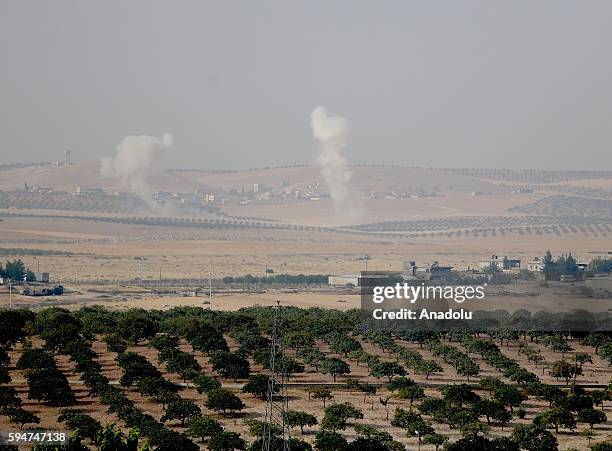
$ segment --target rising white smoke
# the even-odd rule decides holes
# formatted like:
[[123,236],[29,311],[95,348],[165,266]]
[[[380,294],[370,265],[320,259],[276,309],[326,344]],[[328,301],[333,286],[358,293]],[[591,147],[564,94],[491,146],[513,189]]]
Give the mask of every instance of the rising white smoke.
[[318,105],[311,114],[311,125],[314,137],[320,142],[320,152],[317,160],[320,166],[322,175],[329,188],[331,197],[334,203],[338,219],[345,224],[354,224],[362,218],[364,211],[364,206],[361,198],[351,181],[352,174],[347,161],[343,154],[345,146],[346,148],[349,128],[347,120],[342,117],[329,115],[325,107]]
[[160,164],[164,151],[173,146],[173,136],[166,133],[161,138],[145,135],[132,135],[125,137],[117,147],[115,156],[101,159],[101,165],[100,172],[102,176],[118,179],[122,188],[128,190],[143,199],[149,206],[153,206],[152,190],[146,179],[160,169]]

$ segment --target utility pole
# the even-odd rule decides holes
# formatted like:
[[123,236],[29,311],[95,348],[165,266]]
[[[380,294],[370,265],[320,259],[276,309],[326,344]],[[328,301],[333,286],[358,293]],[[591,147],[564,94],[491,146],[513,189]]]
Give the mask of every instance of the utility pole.
[[[286,420],[286,415],[288,411],[287,378],[286,362],[284,353],[283,336],[283,317],[282,308],[277,300],[277,304],[274,308],[274,321],[271,336],[270,359],[270,372],[268,382],[267,403],[265,419],[263,427],[262,446],[262,451],[270,451],[282,449],[274,443],[279,440],[283,451],[289,451],[290,428]],[[280,431],[278,436],[272,433],[273,429]]]
[[211,262],[211,270],[209,276],[209,301],[212,301],[212,282],[213,266]]
[[12,282],[9,278],[8,285],[9,283],[9,306],[12,310]]

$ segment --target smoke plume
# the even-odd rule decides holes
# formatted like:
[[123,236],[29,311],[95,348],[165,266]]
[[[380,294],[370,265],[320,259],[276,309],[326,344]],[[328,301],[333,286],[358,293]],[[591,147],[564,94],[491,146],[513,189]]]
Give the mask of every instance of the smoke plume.
[[166,133],[161,138],[145,135],[132,135],[125,137],[117,147],[114,157],[108,157],[101,160],[100,174],[105,177],[118,179],[122,188],[126,189],[143,199],[149,206],[153,206],[152,195],[152,190],[147,181],[147,177],[154,174],[157,169],[161,169],[160,164],[164,151],[173,146],[173,136]]
[[338,219],[344,224],[354,224],[360,220],[364,212],[364,206],[361,198],[351,181],[352,174],[347,161],[343,154],[345,146],[346,148],[349,128],[347,120],[342,117],[329,115],[325,107],[318,105],[311,114],[311,125],[314,137],[320,142],[320,152],[317,160],[320,166],[323,177],[329,188],[331,197],[333,201]]

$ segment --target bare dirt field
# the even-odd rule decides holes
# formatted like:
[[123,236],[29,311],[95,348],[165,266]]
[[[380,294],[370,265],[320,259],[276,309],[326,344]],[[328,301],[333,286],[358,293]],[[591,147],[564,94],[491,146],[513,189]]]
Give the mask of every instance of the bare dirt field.
[[[79,291],[62,297],[44,297],[36,298],[18,295],[13,295],[13,303],[14,307],[25,306],[32,308],[41,308],[55,306],[60,306],[73,311],[85,305],[99,305],[118,310],[126,310],[132,308],[137,308],[167,310],[174,307],[183,306],[201,307],[223,311],[233,311],[243,308],[257,306],[273,306],[279,301],[286,305],[302,308],[316,307],[343,310],[355,309],[360,307],[360,296],[356,294],[346,294],[294,293],[273,290],[261,293],[245,294],[215,294],[212,298],[208,297],[206,290],[201,291],[198,296],[161,296],[153,294],[148,290],[136,287],[119,287],[115,286],[103,287],[95,286],[89,291],[87,287],[79,287]],[[7,289],[0,289],[0,307],[7,307],[9,302]]]
[[477,236],[439,236],[400,237],[396,235],[264,229],[205,229],[127,224],[110,224],[101,222],[47,218],[11,218],[0,221],[0,249],[20,248],[67,252],[72,255],[35,256],[17,252],[13,255],[6,253],[6,258],[21,257],[28,267],[48,271],[55,281],[67,283],[74,280],[158,278],[161,270],[163,278],[196,278],[246,274],[263,275],[268,267],[277,273],[306,274],[353,274],[366,268],[362,256],[369,255],[369,270],[402,270],[405,260],[416,260],[420,266],[436,261],[462,269],[476,266],[478,261],[493,254],[515,257],[528,261],[550,249],[556,255],[570,252],[583,262],[605,254],[612,246],[612,236],[575,233],[559,236],[552,234],[516,234]]
[[[410,220],[428,218],[475,215],[476,216],[486,216],[507,215],[507,208],[536,201],[544,197],[540,194],[529,194],[505,195],[495,194],[474,196],[467,193],[452,193],[439,197],[427,197],[412,199],[364,199],[365,211],[359,222],[365,223],[398,220]],[[333,202],[327,198],[315,201],[303,201],[292,203],[252,203],[245,205],[229,204],[224,207],[226,213],[237,216],[252,216],[280,220],[288,223],[331,226],[336,225],[341,218],[336,218]]]

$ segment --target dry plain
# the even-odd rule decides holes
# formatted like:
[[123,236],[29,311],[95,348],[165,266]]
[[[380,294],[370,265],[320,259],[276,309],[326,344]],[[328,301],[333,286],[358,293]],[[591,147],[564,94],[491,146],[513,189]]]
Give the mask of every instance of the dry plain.
[[[359,307],[359,297],[354,291],[321,287],[257,288],[247,292],[226,292],[218,283],[223,277],[250,274],[261,277],[267,274],[354,274],[365,269],[401,271],[406,260],[415,260],[420,266],[438,262],[460,269],[474,268],[481,259],[497,254],[529,261],[550,249],[554,255],[572,253],[580,262],[607,255],[612,249],[611,217],[604,208],[600,222],[583,224],[586,213],[577,209],[574,217],[553,218],[550,226],[532,225],[533,218],[508,209],[544,200],[559,192],[544,187],[536,192],[512,194],[517,185],[438,171],[418,169],[356,167],[355,178],[362,189],[373,191],[399,191],[419,187],[438,191],[435,197],[399,199],[364,199],[368,213],[362,223],[404,221],[409,224],[390,231],[367,231],[333,227],[341,224],[330,200],[306,201],[228,203],[222,206],[228,221],[244,217],[255,218],[280,227],[258,225],[256,219],[242,225],[200,221],[201,217],[176,218],[179,224],[160,224],[150,220],[158,214],[130,215],[96,211],[53,210],[44,208],[0,208],[0,249],[3,259],[21,258],[30,269],[50,272],[52,283],[61,283],[66,289],[65,296],[35,298],[14,294],[14,305],[37,309],[55,305],[74,310],[86,305],[99,305],[122,311],[136,307],[165,310],[178,306],[193,306],[231,312],[244,307],[273,305],[277,300],[287,305],[345,310]],[[300,189],[320,183],[320,176],[311,167],[303,168],[278,168],[230,173],[170,171],[152,181],[160,189],[240,189],[265,180],[279,194],[288,179],[290,188]],[[95,176],[95,163],[62,172],[56,168],[18,169],[0,178],[0,189],[12,190],[24,181],[71,191],[75,185],[93,183],[110,190],[118,188]],[[336,401],[348,400],[364,410],[363,422],[388,431],[413,450],[418,444],[385,420],[386,412],[377,398],[390,396],[384,387],[365,402],[362,394],[333,386]],[[67,357],[57,356],[60,367],[78,393],[78,407],[102,421],[117,421],[93,399],[88,397]],[[558,294],[533,284],[531,290],[541,290],[537,297],[525,297],[520,286],[509,287],[510,294],[492,288],[487,297],[491,305],[502,305],[511,310],[538,297],[559,300]],[[57,410],[28,400],[23,375],[13,368],[16,383],[26,408],[41,416],[44,427],[57,427]],[[512,342],[501,350],[547,382],[553,382],[546,366],[560,357],[542,346],[546,364],[537,368],[518,353],[519,342]],[[436,387],[449,382],[464,382],[449,365],[436,358],[445,370],[426,381],[421,374],[409,375],[425,386],[427,396],[440,396]],[[612,373],[607,362],[595,356],[594,363],[586,365],[582,383],[607,384]],[[322,403],[309,400],[301,385],[290,387],[291,408],[311,411],[321,420],[323,413]],[[113,356],[100,341],[93,342],[107,378],[117,380],[121,373]],[[138,279],[153,282],[159,280],[198,280],[199,284],[173,288],[167,293],[133,282]],[[563,430],[557,437],[562,449],[585,449],[587,440]],[[562,186],[610,189],[609,179],[567,180]],[[306,372],[295,376],[291,383],[303,384],[331,382],[307,365]],[[131,398],[157,418],[162,414],[159,406],[140,396],[134,388],[125,390]],[[530,422],[546,405],[532,397],[524,404],[528,414],[524,420],[512,419],[512,424]],[[249,395],[241,394],[247,415],[260,418],[264,404]],[[228,430],[236,431],[251,439],[242,417],[224,419],[215,414]],[[364,382],[377,383],[364,366],[351,362],[351,374]],[[471,355],[483,369],[480,377],[490,375],[504,379],[500,372],[487,364],[477,355]],[[596,427],[596,440],[611,438],[611,421]],[[185,388],[180,395],[202,405],[204,398],[192,388]],[[156,352],[144,345],[130,349],[142,354],[157,365]],[[437,430],[456,440],[460,434],[443,424],[435,424]],[[9,306],[8,288],[0,286],[0,306]],[[558,305],[585,301],[578,296],[562,297]],[[206,371],[211,371],[207,357],[196,352],[196,357]],[[391,398],[390,408],[407,407],[407,401]],[[511,428],[492,428],[492,436],[508,434]],[[158,366],[166,378],[179,382],[178,376]],[[366,351],[381,354],[372,344],[361,341]],[[242,382],[223,381],[228,388],[238,390]],[[595,300],[603,310],[611,300],[605,298]],[[208,297],[208,278],[213,280],[213,298]],[[573,340],[574,351],[589,351]],[[611,419],[612,407],[607,402],[603,409]],[[317,343],[329,356],[333,355],[325,343]],[[308,429],[304,438],[311,442],[315,435]],[[344,434],[351,439],[355,434],[350,426]],[[8,427],[5,416],[0,418],[0,428]],[[18,347],[12,354],[13,367],[19,351]],[[419,348],[413,343],[401,343],[408,348]],[[188,343],[182,343],[182,349],[190,351]],[[418,351],[430,359],[427,349]],[[475,226],[469,218],[479,218]]]

